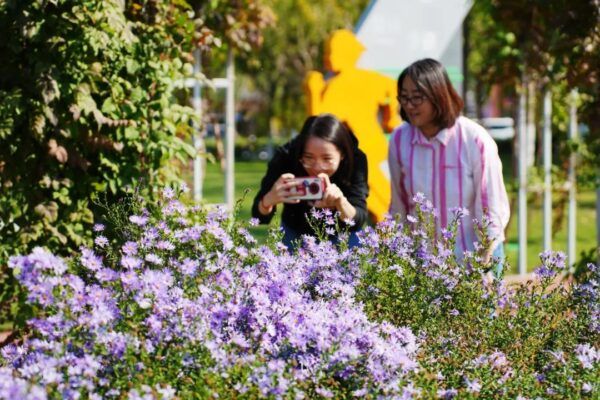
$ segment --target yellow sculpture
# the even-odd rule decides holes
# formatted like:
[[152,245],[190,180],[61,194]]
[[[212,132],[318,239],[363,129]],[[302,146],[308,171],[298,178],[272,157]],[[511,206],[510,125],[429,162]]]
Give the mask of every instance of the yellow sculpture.
[[368,180],[370,192],[367,202],[368,211],[379,221],[388,210],[391,197],[389,170],[387,163],[388,141],[383,131],[389,132],[401,122],[398,113],[398,108],[396,82],[392,79],[376,72],[356,68],[356,62],[365,48],[349,30],[336,30],[326,43],[325,56],[325,67],[336,75],[325,81],[321,72],[313,71],[308,73],[305,82],[309,116],[325,112],[332,113],[349,125],[359,140],[359,147],[367,155],[369,175]]

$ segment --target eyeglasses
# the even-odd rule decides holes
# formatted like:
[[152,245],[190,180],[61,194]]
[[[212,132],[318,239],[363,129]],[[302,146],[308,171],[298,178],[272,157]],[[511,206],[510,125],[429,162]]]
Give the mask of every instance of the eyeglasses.
[[301,165],[305,168],[314,168],[318,166],[327,169],[332,167],[336,164],[336,160],[334,159],[328,159],[320,161],[315,159],[311,159],[301,158],[300,161]]
[[423,102],[427,97],[423,95],[416,95],[411,97],[404,95],[400,95],[402,96],[397,96],[397,99],[402,106],[407,106],[409,102],[410,103],[415,107],[421,105]]

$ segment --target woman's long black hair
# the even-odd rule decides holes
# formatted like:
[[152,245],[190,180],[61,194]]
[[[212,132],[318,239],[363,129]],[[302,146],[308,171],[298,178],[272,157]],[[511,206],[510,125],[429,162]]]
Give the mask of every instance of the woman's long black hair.
[[350,181],[354,167],[354,150],[358,142],[348,125],[333,115],[325,113],[317,116],[312,116],[307,118],[296,140],[295,153],[295,159],[298,163],[303,155],[306,143],[310,137],[316,137],[331,143],[335,145],[342,155],[342,159],[338,168],[334,175],[338,176],[344,181]]

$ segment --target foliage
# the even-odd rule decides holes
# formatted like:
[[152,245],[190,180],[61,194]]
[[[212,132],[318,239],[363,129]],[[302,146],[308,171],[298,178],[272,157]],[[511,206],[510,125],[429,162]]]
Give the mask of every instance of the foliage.
[[437,239],[427,231],[436,221],[431,205],[421,200],[418,214],[405,225],[389,220],[365,232],[363,248],[359,250],[363,275],[357,290],[357,299],[365,303],[367,312],[372,318],[411,328],[421,339],[419,357],[420,372],[409,376],[414,388],[425,398],[451,398],[457,395],[462,398],[535,398],[555,395],[559,398],[580,398],[598,391],[598,352],[594,349],[592,366],[587,364],[587,349],[598,343],[600,333],[598,293],[600,272],[597,266],[590,264],[582,272],[581,283],[563,281],[566,256],[562,253],[545,252],[540,255],[542,263],[535,271],[535,279],[510,287],[488,275],[490,264],[483,261],[484,245],[475,252],[457,256],[453,255],[455,231],[465,212],[456,209],[454,222]]
[[273,117],[281,121],[283,126],[288,129],[299,129],[306,116],[306,106],[303,88],[303,81],[308,70],[323,70],[323,56],[325,41],[334,30],[344,28],[352,29],[361,13],[369,2],[368,0],[331,0],[315,2],[304,0],[269,0],[264,2],[273,10],[277,20],[274,26],[264,31],[264,45],[256,52],[251,54],[240,67],[240,71],[251,76],[253,81],[252,90],[258,90],[265,95],[270,106],[268,112],[261,124],[265,133],[269,128],[268,121]]
[[[29,302],[41,312],[29,322],[29,331],[20,344],[2,348],[0,396],[67,398],[78,397],[179,398],[452,398],[597,397],[600,365],[598,284],[599,270],[590,264],[585,280],[578,284],[549,286],[564,269],[564,255],[545,252],[535,282],[509,288],[487,277],[488,266],[477,253],[453,254],[454,238],[465,210],[456,210],[453,226],[438,239],[433,233],[434,209],[419,197],[420,211],[405,225],[390,219],[361,233],[361,248],[337,247],[328,241],[305,236],[303,244],[293,255],[272,236],[267,245],[257,247],[246,226],[217,208],[208,211],[183,206],[167,188],[162,205],[134,203],[116,207],[105,225],[97,225],[93,249],[83,247],[78,257],[66,261],[38,248],[28,256],[13,257],[10,264],[27,290]],[[328,210],[312,213],[326,229],[337,224]],[[108,224],[118,226],[113,237],[106,235]]]
[[[190,52],[197,46],[208,49],[225,43],[244,49],[261,42],[262,16],[257,12],[259,1],[197,1],[188,3],[184,0],[156,1],[85,0],[17,1],[1,0],[0,5],[0,37],[11,38],[0,43],[0,127],[0,290],[3,294],[0,316],[2,321],[12,293],[13,277],[5,275],[7,255],[31,250],[35,246],[43,246],[61,255],[70,254],[83,244],[89,245],[90,230],[98,208],[90,201],[99,195],[113,201],[121,197],[142,180],[146,189],[156,184],[180,181],[182,174],[179,168],[196,151],[186,141],[191,130],[192,108],[178,104],[172,94],[179,80],[191,74],[193,58]],[[183,163],[172,163],[173,158],[179,158]],[[147,189],[143,195],[153,196]]]
[[[565,145],[568,128],[569,92],[576,88],[579,94],[578,107],[579,122],[584,123],[589,129],[587,140],[593,149],[597,149],[600,138],[600,23],[600,7],[597,0],[581,0],[573,1],[561,0],[549,2],[540,0],[525,1],[501,0],[477,0],[474,4],[467,21],[469,34],[469,50],[468,69],[472,75],[471,84],[476,83],[480,102],[486,97],[491,85],[500,84],[505,95],[514,97],[523,77],[535,83],[537,94],[536,99],[538,106],[535,113],[540,116],[543,89],[551,89],[553,98],[553,130]],[[587,165],[581,168],[600,168],[597,153],[591,150],[592,157],[586,157]],[[595,171],[583,173],[596,185]],[[516,116],[516,100],[512,105],[511,115]],[[570,151],[561,151],[557,155],[570,154]],[[559,165],[566,161],[564,156],[559,159]]]
[[[503,112],[517,120],[518,93],[524,89],[523,78],[534,84],[535,92],[534,123],[541,132],[543,95],[546,90],[551,91],[552,101],[553,161],[556,172],[553,176],[554,191],[559,193],[558,206],[554,207],[554,232],[558,231],[566,213],[568,192],[564,189],[567,178],[570,155],[574,152],[578,155],[576,172],[578,187],[595,188],[600,186],[600,60],[600,4],[598,0],[552,1],[476,0],[467,20],[468,40],[468,56],[469,84],[476,94],[478,103],[484,103],[492,85],[499,85],[505,98],[512,99]],[[574,141],[569,139],[569,111],[572,102],[570,93],[574,89],[578,90],[577,115],[582,137]],[[537,157],[536,167],[531,177],[543,180],[542,162],[541,157]],[[541,154],[541,142],[538,138],[538,150],[535,154]]]
[[199,28],[195,36],[196,42],[200,49],[212,52],[223,44],[227,44],[231,48],[236,49],[243,57],[247,51],[259,49],[264,43],[263,30],[273,24],[274,18],[272,10],[260,0],[222,1],[189,0],[189,4],[193,9],[197,18],[195,22]]
[[111,198],[116,198],[142,179],[150,184],[176,179],[178,173],[167,161],[175,156],[184,158],[193,149],[183,141],[189,131],[190,108],[173,103],[171,97],[172,86],[190,67],[184,56],[191,48],[192,23],[185,17],[187,10],[183,3],[159,3],[145,8],[134,2],[125,5],[118,1],[80,1],[7,1],[0,4],[0,36],[12,39],[0,42],[0,54],[5,62],[0,65],[0,138],[3,144],[0,148],[0,222],[0,265],[5,265],[9,253],[27,251],[42,244],[60,254],[68,254],[89,241],[94,208],[90,201],[97,193],[105,192]]
[[[97,225],[93,249],[83,248],[76,259],[65,261],[39,248],[29,255],[11,258],[10,264],[27,290],[29,301],[39,309],[39,317],[30,321],[31,336],[20,346],[8,345],[2,349],[4,367],[0,367],[0,398],[36,396],[41,390],[53,398],[74,398],[78,394],[93,398],[128,396],[133,399],[147,392],[153,398],[192,398],[277,397],[282,398],[349,397],[353,393],[394,393],[396,380],[414,367],[415,339],[410,330],[367,320],[360,304],[352,301],[354,271],[340,262],[345,256],[328,243],[320,244],[310,240],[297,256],[289,255],[282,244],[257,247],[245,224],[235,223],[220,207],[206,212],[195,207],[187,208],[173,198],[173,191],[166,189],[163,208],[132,206],[139,212],[126,219],[128,229],[113,239],[105,236],[105,226]],[[109,219],[123,228],[122,207],[118,207]]]

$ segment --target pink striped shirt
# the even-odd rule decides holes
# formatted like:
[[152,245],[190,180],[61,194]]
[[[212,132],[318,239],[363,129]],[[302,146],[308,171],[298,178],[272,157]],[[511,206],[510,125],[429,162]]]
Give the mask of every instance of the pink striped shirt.
[[489,236],[497,243],[505,240],[504,231],[510,216],[509,204],[502,174],[502,166],[498,153],[497,145],[484,128],[468,118],[459,117],[453,127],[441,131],[430,141],[415,127],[406,122],[394,130],[390,143],[388,159],[390,168],[392,191],[390,214],[400,213],[403,217],[414,212],[414,195],[420,192],[431,201],[439,213],[438,228],[446,227],[452,217],[449,210],[456,207],[468,208],[470,215],[463,218],[457,239],[457,250],[474,250],[474,244],[478,239],[474,231],[473,218],[481,221],[485,209],[490,217]]

